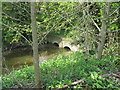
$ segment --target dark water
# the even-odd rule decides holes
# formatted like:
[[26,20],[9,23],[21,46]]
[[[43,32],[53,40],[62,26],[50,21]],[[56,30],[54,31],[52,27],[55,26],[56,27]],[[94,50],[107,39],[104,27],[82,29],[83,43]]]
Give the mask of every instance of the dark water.
[[[4,52],[4,54],[3,54],[5,58],[3,60],[3,64],[2,62],[3,67],[2,70],[3,74],[6,73],[11,72],[9,71],[20,69],[25,65],[33,65],[33,63],[32,58],[33,60],[32,52],[32,48],[30,47],[21,47],[23,48],[18,48],[11,51]],[[61,55],[68,55],[68,54],[72,52],[70,51],[65,49],[61,49],[56,46],[52,44],[47,44],[39,46],[39,57],[40,61],[46,61],[50,59],[54,58]]]

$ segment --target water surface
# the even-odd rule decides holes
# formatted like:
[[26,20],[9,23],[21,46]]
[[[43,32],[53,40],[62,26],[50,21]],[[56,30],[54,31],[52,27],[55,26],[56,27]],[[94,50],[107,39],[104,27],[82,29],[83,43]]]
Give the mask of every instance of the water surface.
[[[3,73],[7,73],[13,70],[21,69],[24,65],[33,65],[33,64],[32,48],[31,47],[24,47],[20,48],[17,48],[11,51],[8,51],[4,52],[3,56],[4,55],[3,65],[2,63],[3,66],[2,71]],[[65,55],[67,55],[72,52],[72,51],[64,49],[57,48],[59,47],[52,44],[46,44],[44,45],[40,45],[39,48],[39,59],[42,61],[46,61],[50,59],[54,58],[58,56]]]

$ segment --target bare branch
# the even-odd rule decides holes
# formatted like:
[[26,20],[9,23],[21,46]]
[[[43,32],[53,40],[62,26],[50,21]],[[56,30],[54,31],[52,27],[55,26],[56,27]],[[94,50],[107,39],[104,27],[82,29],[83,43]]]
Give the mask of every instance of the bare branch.
[[90,15],[89,12],[88,14],[90,18],[93,22],[95,26],[96,26],[99,31],[101,31],[101,30],[97,24],[94,20]]
[[23,8],[16,4],[12,3],[10,3],[24,10],[30,15],[29,11],[25,8]]
[[119,11],[120,5],[117,9],[112,12],[109,16],[111,16],[117,11]]

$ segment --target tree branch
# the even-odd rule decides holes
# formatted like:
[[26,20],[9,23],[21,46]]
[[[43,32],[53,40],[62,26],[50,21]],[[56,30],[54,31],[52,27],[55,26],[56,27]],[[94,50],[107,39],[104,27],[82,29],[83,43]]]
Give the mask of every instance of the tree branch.
[[93,22],[95,26],[96,26],[99,31],[101,31],[101,30],[97,24],[94,20],[90,15],[89,12],[88,14],[90,18]]

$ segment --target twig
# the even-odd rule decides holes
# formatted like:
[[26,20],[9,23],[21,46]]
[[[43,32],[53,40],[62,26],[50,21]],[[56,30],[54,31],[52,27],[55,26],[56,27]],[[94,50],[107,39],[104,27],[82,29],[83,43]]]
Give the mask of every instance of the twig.
[[117,9],[112,12],[109,16],[111,16],[117,11],[119,11],[120,5]]

